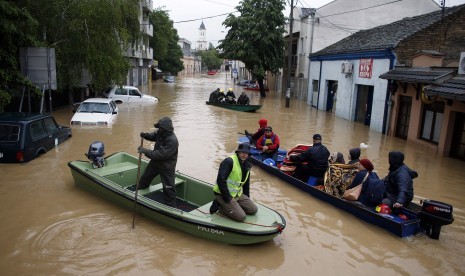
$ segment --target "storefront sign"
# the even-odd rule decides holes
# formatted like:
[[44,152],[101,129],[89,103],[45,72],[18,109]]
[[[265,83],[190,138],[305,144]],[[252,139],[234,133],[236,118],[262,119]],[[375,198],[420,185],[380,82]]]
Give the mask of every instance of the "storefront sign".
[[372,58],[370,59],[360,59],[359,72],[359,77],[362,78],[371,78],[372,76],[372,72],[373,60]]

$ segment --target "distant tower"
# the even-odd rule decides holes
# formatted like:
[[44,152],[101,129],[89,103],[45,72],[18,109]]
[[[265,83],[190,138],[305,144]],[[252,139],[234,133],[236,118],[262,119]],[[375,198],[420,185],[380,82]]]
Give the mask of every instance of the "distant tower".
[[202,19],[202,22],[199,28],[199,39],[197,42],[197,50],[201,51],[203,50],[207,50],[208,48],[206,37],[206,29]]

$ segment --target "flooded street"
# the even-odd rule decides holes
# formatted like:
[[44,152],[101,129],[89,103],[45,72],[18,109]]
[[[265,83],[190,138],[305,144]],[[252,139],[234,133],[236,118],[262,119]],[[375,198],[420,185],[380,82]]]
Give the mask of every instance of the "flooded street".
[[[0,270],[3,275],[234,275],[344,275],[465,275],[465,267],[462,259],[465,252],[465,163],[455,159],[439,157],[429,151],[400,139],[382,135],[361,124],[350,122],[309,106],[305,102],[291,98],[290,108],[285,108],[285,97],[271,90],[264,99],[260,99],[258,92],[247,92],[253,104],[264,105],[257,113],[244,113],[206,105],[210,92],[218,87],[226,89],[233,87],[237,97],[243,89],[222,73],[215,76],[204,75],[193,78],[178,78],[175,84],[156,82],[142,89],[143,92],[160,98],[160,102],[152,105],[120,105],[117,119],[111,127],[73,127],[73,137],[53,150],[26,164],[1,164],[0,220],[2,224],[0,232]],[[283,233],[270,242],[248,246],[235,246],[212,242],[192,236],[138,216],[135,229],[131,229],[133,213],[75,186],[67,162],[74,160],[87,160],[84,155],[92,142],[98,140],[104,142],[106,155],[119,151],[126,151],[136,156],[140,141],[139,132],[153,130],[154,123],[163,116],[171,116],[180,145],[177,170],[202,180],[214,183],[220,162],[235,151],[239,132],[256,131],[259,118],[266,118],[281,141],[281,148],[289,149],[298,144],[310,144],[313,133],[320,133],[328,150],[342,152],[347,161],[348,150],[363,142],[369,145],[361,154],[372,161],[379,176],[384,177],[388,171],[388,151],[401,150],[406,154],[405,163],[420,174],[414,181],[415,201],[427,198],[445,202],[454,206],[455,223],[442,228],[439,240],[433,240],[422,234],[403,239],[319,200],[256,167],[252,169],[250,194],[253,200],[273,208],[285,217],[287,226]],[[53,112],[56,119],[60,124],[68,125],[73,113],[70,107]]]

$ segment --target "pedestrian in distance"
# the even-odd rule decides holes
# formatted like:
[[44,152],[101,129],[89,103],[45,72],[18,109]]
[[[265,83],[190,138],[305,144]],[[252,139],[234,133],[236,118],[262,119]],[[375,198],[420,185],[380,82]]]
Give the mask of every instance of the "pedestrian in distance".
[[210,209],[210,213],[214,213],[218,210],[222,214],[236,221],[241,222],[245,220],[247,215],[254,215],[259,210],[255,204],[250,198],[250,170],[252,166],[247,160],[250,153],[250,145],[247,143],[241,143],[238,147],[234,155],[228,157],[221,162],[218,172],[216,183],[213,189],[215,199]]
[[162,117],[154,126],[156,129],[153,133],[141,132],[140,135],[143,139],[150,141],[155,142],[153,150],[142,147],[138,147],[138,152],[145,155],[150,161],[140,179],[139,185],[139,189],[144,189],[148,188],[153,179],[159,175],[163,186],[163,193],[165,204],[172,207],[176,208],[175,172],[177,161],[179,144],[176,136],[174,132],[174,128],[171,119],[168,117]]

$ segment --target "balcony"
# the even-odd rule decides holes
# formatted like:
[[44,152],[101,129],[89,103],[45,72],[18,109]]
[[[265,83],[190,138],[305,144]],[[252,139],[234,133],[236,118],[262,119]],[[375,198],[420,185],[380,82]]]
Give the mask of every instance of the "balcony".
[[147,22],[142,22],[140,25],[140,30],[142,33],[147,35],[151,37],[153,36],[153,25],[146,21]]
[[144,11],[151,12],[153,11],[153,0],[141,0],[141,5]]

